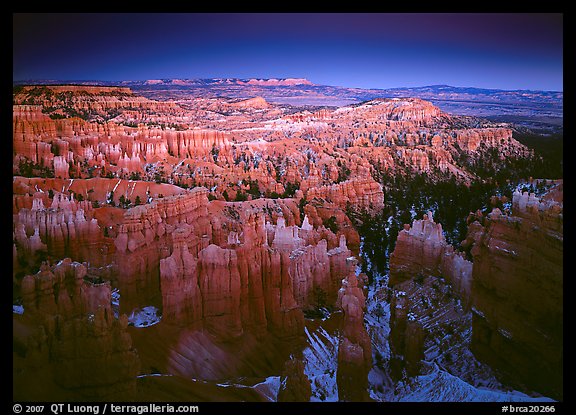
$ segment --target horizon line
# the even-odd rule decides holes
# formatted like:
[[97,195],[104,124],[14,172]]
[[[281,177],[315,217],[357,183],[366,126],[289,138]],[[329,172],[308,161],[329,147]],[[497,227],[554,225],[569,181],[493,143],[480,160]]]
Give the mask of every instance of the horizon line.
[[[114,83],[137,82],[145,82],[151,80],[169,81],[176,80],[188,81],[201,80],[238,80],[242,81],[257,80],[277,80],[281,81],[288,80],[304,80],[310,82],[310,84],[301,84],[299,85],[318,86],[326,86],[342,88],[368,90],[381,90],[412,89],[438,87],[445,87],[467,89],[472,89],[513,92],[520,91],[563,93],[563,89],[561,90],[537,89],[521,88],[506,89],[493,87],[468,86],[454,85],[441,83],[416,86],[375,87],[360,87],[315,83],[311,81],[306,77],[272,77],[268,78],[260,77],[217,77],[213,78],[207,77],[185,78],[181,77],[167,78],[158,77],[160,78],[134,79],[113,80],[99,79],[72,79],[68,80],[62,79],[44,79],[40,78],[12,80],[13,85],[19,84],[24,86],[28,82],[38,82],[38,85],[51,85],[40,82],[60,82],[60,85],[84,85],[82,84],[74,84],[74,82],[99,82]],[[110,87],[116,85],[106,85]],[[259,86],[267,86],[265,85],[256,85]]]

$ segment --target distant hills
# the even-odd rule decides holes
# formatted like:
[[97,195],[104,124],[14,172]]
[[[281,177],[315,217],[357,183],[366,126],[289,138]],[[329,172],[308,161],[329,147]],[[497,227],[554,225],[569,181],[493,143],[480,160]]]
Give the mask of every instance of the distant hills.
[[128,80],[116,82],[92,80],[80,81],[47,80],[17,81],[13,85],[30,84],[66,84],[110,86],[115,85],[128,87],[146,97],[161,100],[180,100],[195,97],[211,98],[216,97],[247,98],[259,96],[272,103],[302,106],[342,106],[378,98],[405,97],[416,97],[428,100],[448,113],[481,117],[498,122],[511,122],[538,132],[553,133],[561,132],[563,128],[563,92],[553,91],[509,90],[490,89],[471,87],[458,87],[447,85],[436,85],[417,87],[403,87],[384,89],[366,89],[314,84],[305,78],[272,78],[268,79],[256,78],[243,79],[237,78],[209,78],[207,79],[168,79]]

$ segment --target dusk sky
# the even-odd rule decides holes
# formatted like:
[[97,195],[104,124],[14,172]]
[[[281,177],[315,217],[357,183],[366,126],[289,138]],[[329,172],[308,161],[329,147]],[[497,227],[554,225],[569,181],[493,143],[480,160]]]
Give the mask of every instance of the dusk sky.
[[102,80],[111,81],[180,78],[306,78],[317,84],[367,88],[409,87],[442,84],[461,86],[504,89],[563,90],[563,14],[382,14],[378,13],[296,14],[158,14],[13,14],[13,80],[53,79],[60,80]]

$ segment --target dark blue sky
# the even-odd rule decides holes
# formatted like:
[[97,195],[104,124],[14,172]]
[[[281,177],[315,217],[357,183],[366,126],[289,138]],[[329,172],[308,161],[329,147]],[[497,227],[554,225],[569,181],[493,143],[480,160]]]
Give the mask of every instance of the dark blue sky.
[[563,14],[414,14],[345,13],[331,14],[154,14],[13,14],[13,80],[46,79],[73,80],[134,80],[168,78],[271,78],[304,77],[315,83],[362,88],[382,88],[439,84],[505,89],[563,90]]

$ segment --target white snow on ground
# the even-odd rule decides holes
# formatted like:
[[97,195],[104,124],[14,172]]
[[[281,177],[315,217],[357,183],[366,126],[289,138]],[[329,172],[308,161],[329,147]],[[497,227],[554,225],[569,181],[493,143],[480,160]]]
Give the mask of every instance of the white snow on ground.
[[[366,301],[365,325],[372,341],[373,359],[373,366],[368,376],[370,398],[376,401],[402,401],[437,402],[443,401],[488,402],[500,401],[517,402],[549,402],[554,400],[546,397],[532,397],[518,391],[508,391],[496,378],[488,366],[476,360],[469,348],[471,333],[471,314],[461,322],[460,330],[466,327],[457,340],[453,335],[455,342],[446,352],[451,352],[452,358],[448,371],[442,367],[448,363],[438,350],[438,345],[428,343],[428,348],[425,353],[427,366],[422,375],[396,383],[391,379],[389,373],[390,350],[388,340],[390,332],[390,304],[386,302],[388,274],[373,273],[373,283],[369,286]],[[407,295],[404,291],[396,295]],[[411,318],[418,318],[413,314]]]
[[324,129],[328,128],[328,124],[326,122],[318,121],[311,121],[309,120],[300,122],[282,119],[275,120],[265,121],[263,127],[256,127],[245,129],[248,130],[268,130],[289,132],[293,132],[300,131],[307,128],[314,129],[312,128],[320,129]]
[[[254,146],[252,145],[258,146],[262,145],[266,146],[270,144],[270,143],[262,138],[257,138],[259,139],[237,143],[232,143],[233,148],[234,147],[249,146]],[[264,130],[264,128],[252,128],[250,129],[246,129],[249,130]],[[242,131],[247,131],[245,130],[239,130]]]
[[24,312],[24,307],[21,305],[13,305],[13,313],[18,314],[23,314]]
[[252,387],[254,389],[264,396],[268,401],[272,402],[276,402],[278,394],[280,388],[281,378],[280,376],[271,376],[266,378],[263,382],[257,384]]
[[120,293],[118,288],[114,288],[112,291],[111,296],[111,302],[113,313],[115,318],[119,318],[119,309]]
[[[253,385],[252,386],[240,383],[236,383],[233,381],[222,383],[217,383],[216,386],[227,388],[231,387],[240,388],[248,388],[256,390],[259,393],[267,400],[271,402],[276,402],[278,394],[281,384],[281,376],[269,376],[263,380],[263,381]],[[191,379],[195,381],[199,381],[203,383],[209,383],[205,380]],[[240,381],[244,378],[239,378],[238,381]]]
[[146,306],[141,309],[137,309],[133,311],[128,318],[129,322],[136,327],[148,327],[158,323],[161,321],[161,316],[157,315],[158,309],[153,306]]
[[331,335],[321,326],[311,333],[306,326],[305,331],[309,346],[303,350],[303,358],[305,366],[304,372],[311,382],[312,393],[311,402],[325,401],[328,402],[338,402],[338,392],[336,380],[337,361],[338,351],[338,335]]
[[412,221],[414,221],[416,219],[417,213],[415,209],[415,207],[416,206],[412,205],[410,210],[411,220]]
[[115,192],[118,186],[121,182],[121,179],[119,179],[119,180],[114,187],[112,191],[113,192]]
[[388,339],[390,331],[390,304],[386,302],[387,282],[387,276],[374,272],[373,273],[374,282],[368,287],[368,294],[366,298],[366,312],[364,318],[366,329],[371,339],[373,359],[373,366],[368,375],[368,388],[370,397],[376,401],[382,401],[382,394],[385,390],[389,390],[393,387],[393,383],[387,371],[388,363],[391,355]]
[[520,392],[516,391],[509,392],[479,388],[474,387],[457,377],[452,375],[445,371],[438,368],[437,364],[433,364],[428,367],[429,373],[413,378],[408,382],[398,382],[393,392],[387,395],[388,400],[402,402],[521,402],[554,402],[552,399],[544,397],[531,397]]

